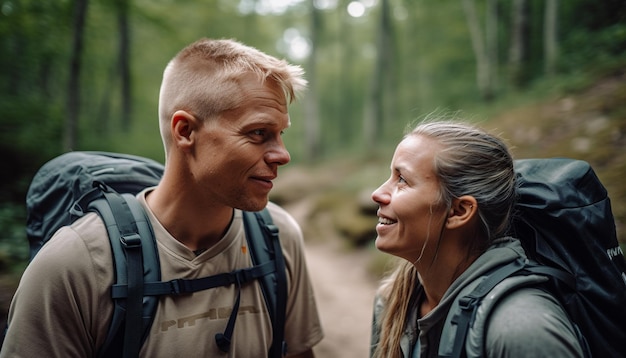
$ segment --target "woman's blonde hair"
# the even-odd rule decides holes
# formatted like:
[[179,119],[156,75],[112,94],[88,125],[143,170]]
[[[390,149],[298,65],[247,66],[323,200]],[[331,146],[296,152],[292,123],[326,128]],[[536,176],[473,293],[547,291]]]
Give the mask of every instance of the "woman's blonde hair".
[[203,120],[214,118],[225,111],[235,109],[242,105],[246,94],[241,89],[239,82],[246,76],[252,74],[257,76],[261,84],[268,80],[281,88],[288,103],[292,103],[307,85],[302,68],[266,54],[256,49],[230,39],[209,39],[203,38],[184,48],[169,62],[164,71],[159,98],[159,114],[161,135],[167,152],[171,140],[169,129],[171,117],[178,110],[184,110]]
[[[440,182],[440,199],[443,204],[450,208],[453,199],[466,195],[470,195],[476,198],[481,225],[478,236],[474,237],[468,255],[483,253],[494,239],[505,234],[509,224],[516,196],[516,186],[512,157],[505,143],[500,139],[473,125],[455,121],[424,121],[409,132],[406,136],[422,136],[430,138],[438,142],[442,148],[435,156],[433,165],[434,171]],[[407,323],[410,301],[418,281],[418,272],[412,263],[402,259],[395,270],[382,284],[379,293],[385,304],[380,321],[380,339],[374,357],[401,357],[400,341]]]

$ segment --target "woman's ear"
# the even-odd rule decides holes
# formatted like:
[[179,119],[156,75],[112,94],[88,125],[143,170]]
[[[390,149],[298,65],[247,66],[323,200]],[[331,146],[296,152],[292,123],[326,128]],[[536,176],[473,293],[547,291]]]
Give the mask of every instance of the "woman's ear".
[[476,199],[472,196],[467,195],[456,199],[452,200],[452,205],[449,211],[448,217],[446,221],[446,228],[450,229],[454,229],[462,227],[471,222],[476,215],[478,211],[477,203]]
[[174,145],[178,147],[189,147],[193,142],[194,138],[193,133],[198,128],[199,122],[196,117],[187,112],[182,110],[178,110],[172,115],[171,124],[171,132]]

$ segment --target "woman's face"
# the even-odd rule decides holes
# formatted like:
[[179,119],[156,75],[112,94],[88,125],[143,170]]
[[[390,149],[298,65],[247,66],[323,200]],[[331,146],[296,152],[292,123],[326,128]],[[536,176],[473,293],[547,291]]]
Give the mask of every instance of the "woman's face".
[[419,260],[425,260],[435,254],[437,244],[447,209],[439,203],[439,182],[433,171],[433,161],[437,150],[441,149],[439,144],[430,138],[414,135],[410,135],[399,143],[393,156],[390,169],[391,174],[389,179],[373,192],[372,199],[379,204],[376,246],[379,250],[405,259],[414,263]]

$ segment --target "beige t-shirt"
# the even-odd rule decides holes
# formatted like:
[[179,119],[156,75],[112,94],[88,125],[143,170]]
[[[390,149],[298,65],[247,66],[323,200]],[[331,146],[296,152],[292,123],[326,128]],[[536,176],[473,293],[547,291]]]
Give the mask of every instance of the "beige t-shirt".
[[[88,214],[70,226],[61,229],[41,250],[25,272],[9,311],[9,328],[0,357],[93,357],[105,340],[113,308],[110,290],[113,280],[113,264],[110,246],[103,223],[96,214]],[[267,353],[272,341],[271,323],[259,283],[255,281],[242,286],[240,305],[229,353],[223,353],[216,347],[215,334],[224,332],[236,297],[236,289],[234,285],[206,290],[187,295],[161,297],[149,335],[141,350],[140,357],[258,357]],[[270,203],[268,208],[279,231],[287,269],[288,289],[285,335],[290,354],[302,352],[312,347],[322,339],[322,331],[304,256],[302,235],[299,227],[292,217],[281,208]],[[179,278],[200,278],[251,266],[251,261],[245,237],[241,212],[237,209],[232,224],[224,236],[217,244],[198,256],[171,236],[147,209],[157,242],[163,281]],[[145,208],[145,192],[138,196]]]

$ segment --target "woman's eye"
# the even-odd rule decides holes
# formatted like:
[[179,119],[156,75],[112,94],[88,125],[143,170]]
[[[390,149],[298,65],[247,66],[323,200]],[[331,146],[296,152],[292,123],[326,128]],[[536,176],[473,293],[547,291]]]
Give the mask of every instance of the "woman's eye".
[[405,181],[404,177],[400,176],[398,176],[398,183],[402,184],[406,184],[406,179]]

